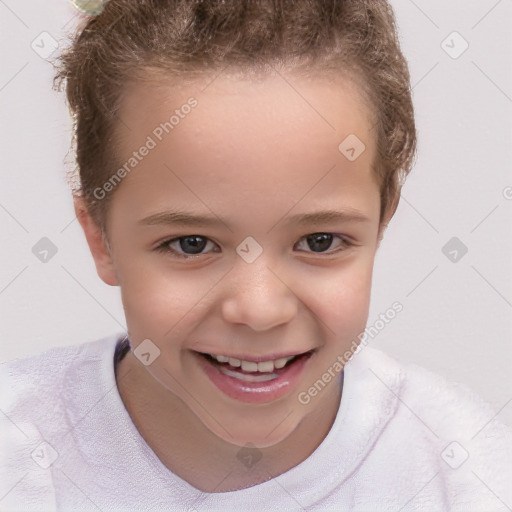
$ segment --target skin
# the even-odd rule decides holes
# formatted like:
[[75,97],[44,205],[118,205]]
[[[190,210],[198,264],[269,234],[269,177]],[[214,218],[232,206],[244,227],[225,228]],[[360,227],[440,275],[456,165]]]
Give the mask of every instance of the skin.
[[[119,364],[117,386],[128,413],[149,446],[170,470],[203,492],[221,492],[248,487],[277,476],[304,461],[325,438],[335,418],[342,390],[340,379],[333,379],[307,406],[300,403],[297,395],[311,386],[348,348],[367,323],[374,258],[381,236],[379,188],[371,168],[377,148],[369,110],[351,82],[340,77],[331,81],[277,74],[255,82],[227,76],[197,80],[177,88],[170,83],[132,83],[126,90],[121,110],[116,151],[122,163],[147,140],[155,128],[193,95],[199,103],[122,181],[112,195],[107,220],[108,248],[81,198],[75,198],[75,208],[103,282],[120,287],[133,351],[143,339],[151,339],[161,354],[147,367],[131,352]],[[296,388],[280,399],[261,404],[247,404],[224,395],[204,374],[190,350],[227,355],[257,355],[298,353],[316,349]],[[218,226],[140,225],[142,218],[172,209],[224,219]],[[311,225],[288,222],[291,216],[329,209],[359,214],[367,220],[330,220]],[[163,241],[199,234],[208,242],[200,255],[191,254],[190,245],[170,244],[177,252],[189,251],[189,259],[155,250]],[[337,148],[348,134],[356,134],[367,149],[352,163]],[[237,246],[250,235],[264,248],[262,254],[250,265],[236,253]],[[334,235],[330,247],[317,249],[307,243],[306,236],[316,233],[342,235],[353,244],[347,246]],[[236,456],[249,442],[262,458],[251,467],[244,466]]]

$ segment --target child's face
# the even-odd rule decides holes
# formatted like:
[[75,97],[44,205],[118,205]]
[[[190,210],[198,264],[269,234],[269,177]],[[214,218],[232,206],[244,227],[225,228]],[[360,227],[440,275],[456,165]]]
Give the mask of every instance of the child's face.
[[[375,142],[366,107],[348,82],[333,83],[278,76],[255,83],[220,77],[178,89],[138,84],[129,88],[120,113],[120,160],[124,164],[137,150],[140,160],[116,188],[110,205],[108,227],[113,259],[95,257],[101,277],[110,284],[120,284],[132,347],[149,338],[161,354],[145,369],[181,399],[212,432],[231,443],[270,446],[288,437],[309,414],[333,415],[337,406],[339,379],[331,379],[316,396],[306,393],[325,372],[340,375],[332,366],[365,328],[368,314],[373,263],[378,241],[380,199],[378,186],[370,167],[375,155]],[[228,365],[212,365],[199,352],[250,360],[270,360],[314,350],[313,355],[278,372],[278,378],[272,378],[273,371],[253,374],[259,382],[246,383],[247,377],[225,375]],[[354,162],[350,161],[337,147],[350,134],[355,134],[367,147]],[[209,218],[209,222],[166,222],[177,212]],[[156,129],[177,110],[173,128],[167,132]],[[333,212],[313,222],[296,218],[326,211]],[[149,135],[156,145],[142,158],[139,148],[147,142]],[[198,102],[193,108],[181,108],[191,96]],[[316,233],[328,235],[306,238]]]

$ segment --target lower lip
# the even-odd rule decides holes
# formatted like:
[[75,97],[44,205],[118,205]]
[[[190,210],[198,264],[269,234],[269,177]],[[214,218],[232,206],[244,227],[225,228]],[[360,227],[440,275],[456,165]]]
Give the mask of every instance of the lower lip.
[[230,397],[243,402],[250,403],[264,403],[271,402],[283,397],[296,387],[301,376],[314,354],[314,352],[306,357],[302,357],[283,369],[274,380],[263,382],[246,382],[222,373],[216,365],[210,362],[203,356],[197,353],[193,353],[197,358],[202,369],[214,384],[224,393]]

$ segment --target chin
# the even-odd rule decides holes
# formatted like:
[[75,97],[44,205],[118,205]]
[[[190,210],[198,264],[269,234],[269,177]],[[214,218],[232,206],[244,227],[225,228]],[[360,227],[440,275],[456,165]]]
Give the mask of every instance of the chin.
[[260,449],[269,448],[278,444],[285,440],[292,432],[280,432],[277,436],[273,432],[270,436],[265,432],[241,432],[237,435],[230,438],[224,435],[223,440],[240,447],[247,447],[249,446]]
[[233,421],[225,424],[229,426],[225,430],[216,423],[212,424],[209,422],[204,425],[215,435],[228,443],[241,447],[245,447],[249,446],[262,449],[274,446],[285,440],[295,429],[297,425],[291,425],[287,421],[286,430],[278,427],[285,427],[282,423],[279,425],[280,421],[282,422],[283,418],[278,421],[274,421],[273,426],[262,426],[265,422],[253,420],[240,422],[237,426]]

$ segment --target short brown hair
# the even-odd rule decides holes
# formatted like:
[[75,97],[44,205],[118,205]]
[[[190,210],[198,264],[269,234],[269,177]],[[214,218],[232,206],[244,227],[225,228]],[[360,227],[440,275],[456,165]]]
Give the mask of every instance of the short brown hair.
[[386,0],[109,0],[100,14],[85,20],[59,58],[60,62],[54,83],[59,90],[65,81],[67,98],[74,122],[73,141],[80,184],[73,192],[84,197],[89,211],[96,223],[104,230],[109,197],[97,202],[92,193],[107,181],[117,167],[114,135],[123,91],[127,83],[144,77],[177,78],[220,71],[227,68],[247,74],[264,72],[279,67],[317,76],[338,74],[351,76],[370,105],[375,121],[377,152],[374,168],[380,188],[381,202],[380,220],[391,217],[398,203],[401,187],[412,166],[416,149],[416,132],[408,66],[400,49],[394,14]]

